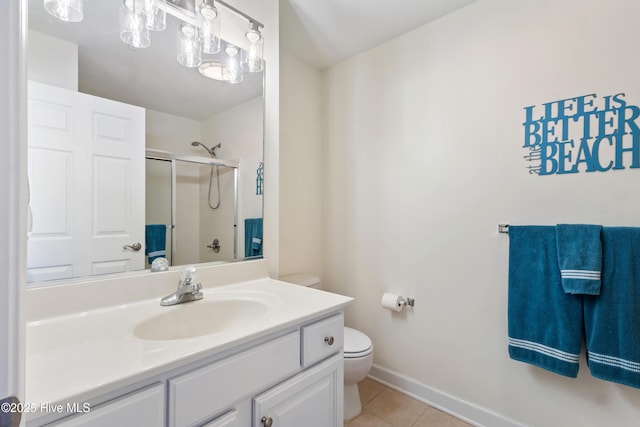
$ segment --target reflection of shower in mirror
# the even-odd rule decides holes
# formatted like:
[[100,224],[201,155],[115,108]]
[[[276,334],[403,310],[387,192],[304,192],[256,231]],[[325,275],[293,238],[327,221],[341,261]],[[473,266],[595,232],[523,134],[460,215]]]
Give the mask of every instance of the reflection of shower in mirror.
[[[220,189],[219,170],[219,166],[211,166],[209,185],[208,196],[208,201],[209,207],[213,210],[217,209],[220,205]],[[208,152],[211,157],[216,158],[215,150],[221,148],[221,143],[219,143],[214,146],[209,148],[200,142],[194,141],[190,144],[193,146],[200,146],[204,148]],[[213,177],[214,167],[216,172],[217,194],[217,202],[215,206],[212,205],[211,200],[211,192]]]

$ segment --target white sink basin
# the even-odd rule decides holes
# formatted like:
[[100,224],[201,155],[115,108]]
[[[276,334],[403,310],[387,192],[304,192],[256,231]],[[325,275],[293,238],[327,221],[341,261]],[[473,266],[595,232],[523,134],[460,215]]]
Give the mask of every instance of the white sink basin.
[[267,302],[253,299],[233,298],[217,299],[212,301],[202,300],[182,304],[165,308],[169,311],[153,317],[137,325],[134,330],[134,335],[140,339],[153,341],[185,339],[209,335],[239,328],[252,322],[265,315],[270,310]]

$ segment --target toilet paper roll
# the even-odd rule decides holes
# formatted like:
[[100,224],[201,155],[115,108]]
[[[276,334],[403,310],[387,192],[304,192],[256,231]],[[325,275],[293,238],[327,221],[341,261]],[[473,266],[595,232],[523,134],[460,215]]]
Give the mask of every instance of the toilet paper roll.
[[388,293],[384,293],[382,297],[381,303],[383,308],[389,309],[394,311],[399,312],[404,308],[404,299],[399,295]]

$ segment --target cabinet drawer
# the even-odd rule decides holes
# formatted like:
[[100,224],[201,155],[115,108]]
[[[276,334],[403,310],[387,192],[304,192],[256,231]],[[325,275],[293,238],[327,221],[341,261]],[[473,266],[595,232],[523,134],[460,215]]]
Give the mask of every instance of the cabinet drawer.
[[344,324],[343,315],[340,314],[306,326],[302,328],[302,340],[303,344],[302,353],[302,363],[303,367],[307,367],[329,356],[342,350],[343,346]]
[[193,425],[215,415],[249,394],[289,377],[300,370],[300,333],[296,331],[281,337],[173,379],[169,380],[169,427],[188,426]]
[[162,426],[164,422],[164,389],[162,384],[158,384],[147,389],[130,394],[90,409],[87,413],[69,418],[53,425],[57,427],[81,427],[144,426]]

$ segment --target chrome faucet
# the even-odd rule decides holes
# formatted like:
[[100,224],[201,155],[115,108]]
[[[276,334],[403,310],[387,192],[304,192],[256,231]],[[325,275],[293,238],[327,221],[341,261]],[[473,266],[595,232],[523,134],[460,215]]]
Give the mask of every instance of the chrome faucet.
[[199,300],[203,298],[203,293],[200,291],[203,286],[199,283],[195,283],[196,275],[196,268],[193,266],[187,266],[182,269],[178,286],[176,292],[167,296],[162,298],[160,304],[163,306],[170,306],[187,302]]

